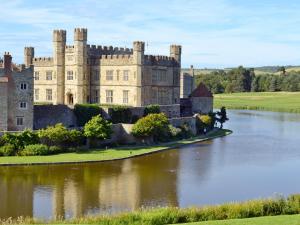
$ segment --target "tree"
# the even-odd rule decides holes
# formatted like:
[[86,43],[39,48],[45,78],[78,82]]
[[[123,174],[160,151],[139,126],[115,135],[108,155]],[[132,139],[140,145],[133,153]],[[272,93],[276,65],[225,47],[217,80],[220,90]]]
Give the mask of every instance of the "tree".
[[229,120],[227,116],[226,108],[224,107],[222,107],[218,113],[217,111],[217,120],[220,124],[220,128],[222,129],[223,128],[223,124],[227,121]]
[[286,75],[286,68],[283,66],[281,66],[278,70],[278,72],[282,72],[283,75]]
[[132,134],[136,137],[144,138],[153,137],[154,141],[158,141],[165,137],[166,133],[168,133],[168,127],[169,123],[168,119],[164,113],[161,113],[157,114],[150,114],[138,120],[134,125],[132,130]]
[[112,124],[108,121],[104,119],[99,115],[92,117],[92,119],[85,124],[84,129],[84,136],[88,138],[88,146],[90,146],[91,141],[97,140],[95,139],[102,140],[109,139],[112,133]]

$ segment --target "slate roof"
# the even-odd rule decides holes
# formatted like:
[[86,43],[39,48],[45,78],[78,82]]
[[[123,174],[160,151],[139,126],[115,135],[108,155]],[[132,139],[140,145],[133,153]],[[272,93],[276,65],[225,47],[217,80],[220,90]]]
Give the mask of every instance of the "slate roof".
[[191,97],[213,97],[212,93],[209,90],[203,83],[200,83],[196,89],[191,93]]

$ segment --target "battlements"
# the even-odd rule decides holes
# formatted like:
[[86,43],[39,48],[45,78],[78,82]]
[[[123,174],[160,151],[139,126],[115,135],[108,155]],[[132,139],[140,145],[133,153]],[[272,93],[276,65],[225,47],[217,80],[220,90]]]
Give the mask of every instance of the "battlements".
[[177,61],[172,57],[167,56],[163,56],[157,55],[158,56],[150,55],[145,55],[144,58],[144,64],[150,66],[179,66]]
[[89,51],[89,55],[97,56],[108,55],[116,55],[133,54],[133,49],[126,48],[120,47],[107,46],[95,45],[87,45],[88,51]]
[[75,28],[74,31],[74,41],[87,41],[87,29],[85,28]]
[[36,66],[52,66],[53,64],[53,58],[51,57],[41,57],[37,58],[33,58],[33,65]]
[[133,50],[135,51],[144,52],[145,50],[145,42],[139,41],[134,41],[133,44]]
[[66,30],[54,30],[53,33],[53,41],[56,42],[64,42],[65,44],[66,40]]

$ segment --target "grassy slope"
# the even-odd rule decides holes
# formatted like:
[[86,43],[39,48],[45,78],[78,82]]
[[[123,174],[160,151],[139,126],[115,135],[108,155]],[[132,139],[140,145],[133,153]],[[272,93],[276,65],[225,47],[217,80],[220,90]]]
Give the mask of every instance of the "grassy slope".
[[185,224],[188,225],[300,225],[300,215],[291,215],[287,216],[280,216],[262,217],[258,218],[242,219],[229,220],[215,221],[193,223]]
[[300,92],[263,92],[259,93],[243,93],[223,94],[219,94],[215,95],[214,103],[214,107],[217,108],[224,106],[229,109],[244,109],[263,110],[285,112],[295,112],[300,113]]
[[200,137],[177,141],[170,143],[149,147],[141,146],[143,147],[122,147],[113,149],[101,150],[94,150],[85,152],[73,153],[65,153],[56,155],[42,156],[20,156],[0,157],[0,165],[7,164],[30,164],[47,163],[70,162],[100,161],[119,159],[132,157],[162,150],[167,149],[171,147],[176,147],[184,144],[188,144],[201,141],[212,138],[223,136],[231,132],[227,130],[218,130],[212,132],[205,137]]

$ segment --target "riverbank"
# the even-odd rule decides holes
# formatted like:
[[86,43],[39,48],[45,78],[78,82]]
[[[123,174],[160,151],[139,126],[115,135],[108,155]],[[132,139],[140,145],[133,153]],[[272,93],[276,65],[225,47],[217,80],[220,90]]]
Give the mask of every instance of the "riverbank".
[[18,156],[0,157],[0,166],[27,165],[55,164],[78,163],[86,163],[107,161],[118,160],[140,156],[179,147],[186,145],[208,140],[228,135],[232,133],[232,131],[223,129],[219,129],[212,131],[205,136],[200,136],[188,139],[171,142],[153,146],[128,146],[115,148],[105,149],[97,149],[88,151],[84,151],[75,153],[66,153],[54,155],[42,156]]
[[244,219],[220,220],[222,221],[209,221],[203,222],[193,223],[181,224],[184,225],[298,225],[300,220],[300,215],[286,215],[282,216],[273,216],[256,218]]
[[280,112],[300,113],[300,92],[253,92],[249,93],[242,93],[222,94],[218,94],[214,95],[214,108],[219,108],[224,106],[228,109],[235,109],[256,110]]
[[[49,224],[83,224],[116,225],[123,224],[138,225],[142,224],[147,225],[156,225],[179,224],[187,223],[192,225],[213,224],[219,225],[232,224],[253,224],[270,225],[283,224],[287,225],[295,223],[288,223],[296,220],[297,222],[300,217],[300,195],[291,195],[286,198],[277,198],[254,200],[238,203],[229,203],[220,205],[190,208],[180,209],[182,208],[167,208],[143,209],[138,211],[119,214],[117,215],[103,215],[89,216],[68,220],[55,220],[46,222]],[[44,224],[44,221],[32,219],[20,219],[17,221],[0,221],[4,224]],[[255,218],[257,219],[241,220],[248,218]],[[285,217],[280,216],[289,215]],[[285,223],[279,223],[283,221]]]

